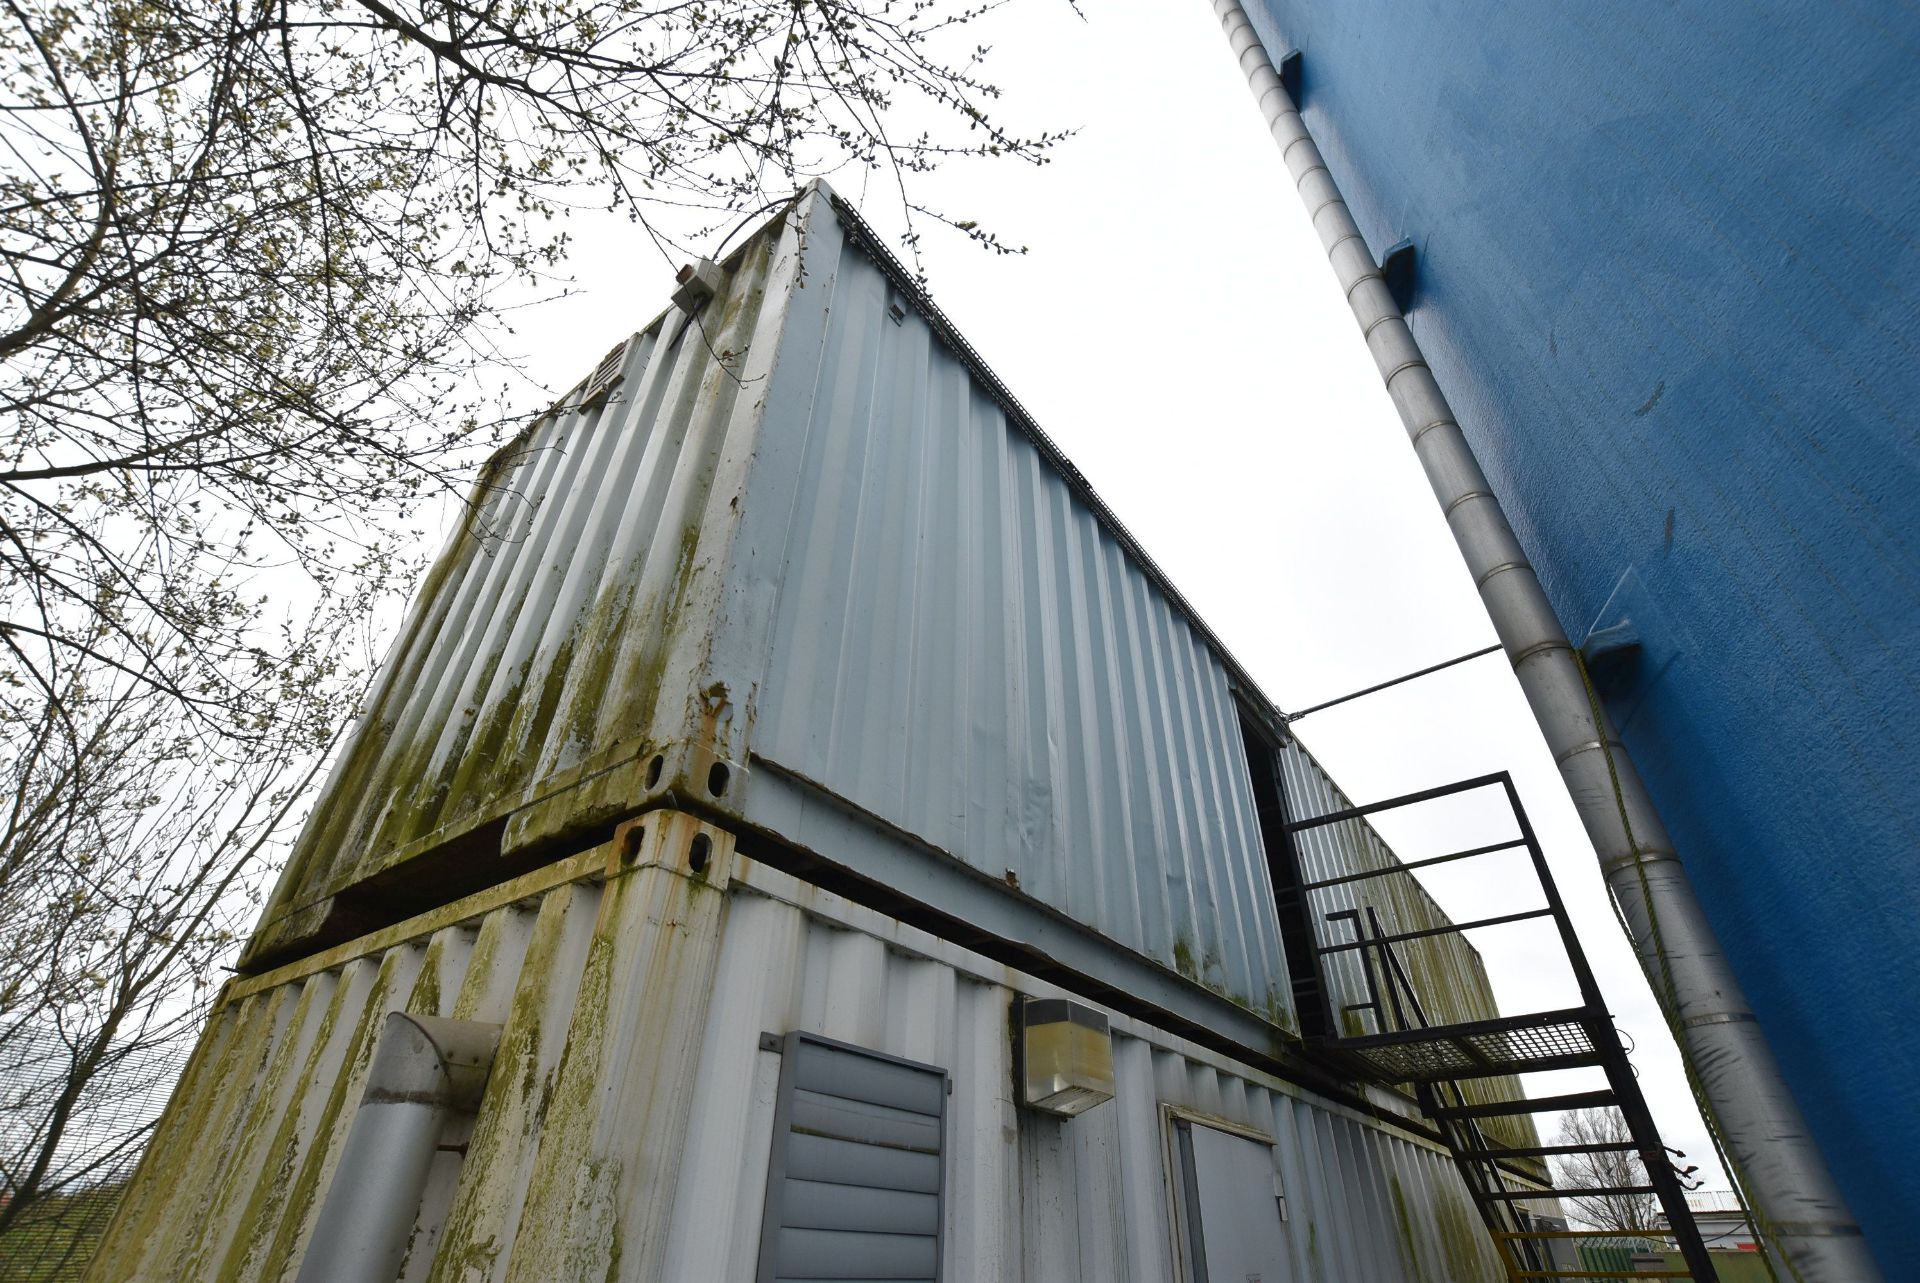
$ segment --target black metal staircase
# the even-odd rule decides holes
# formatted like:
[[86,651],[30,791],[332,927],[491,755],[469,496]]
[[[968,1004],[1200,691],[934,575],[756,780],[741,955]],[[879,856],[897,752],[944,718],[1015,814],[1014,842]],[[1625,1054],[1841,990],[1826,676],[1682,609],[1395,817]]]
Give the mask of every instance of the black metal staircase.
[[[1310,1046],[1352,1075],[1382,1084],[1411,1086],[1422,1109],[1442,1134],[1510,1279],[1690,1278],[1697,1283],[1716,1283],[1716,1272],[1685,1202],[1683,1177],[1665,1149],[1511,779],[1502,773],[1287,824],[1294,876],[1284,892],[1295,917],[1313,925],[1314,986],[1323,1011]],[[1411,943],[1537,919],[1552,919],[1580,994],[1581,1005],[1519,1015],[1470,1019],[1434,1008],[1434,994],[1420,994],[1402,952]],[[1310,880],[1300,853],[1305,834],[1425,802],[1495,787],[1501,790],[1519,830],[1516,838],[1449,854]],[[1414,870],[1525,849],[1545,902],[1542,906],[1461,923],[1421,921],[1407,907],[1425,900],[1366,892]],[[1673,1239],[1687,1268],[1634,1274],[1568,1265],[1568,1240],[1634,1234]],[[1563,1197],[1654,1194],[1668,1225],[1601,1230],[1567,1229],[1551,1217],[1543,1225],[1537,1204]],[[1588,1108],[1613,1108],[1623,1117],[1630,1140],[1592,1144],[1541,1144],[1531,1128],[1502,1123],[1545,1113]],[[1624,1185],[1555,1188],[1545,1163],[1552,1158],[1609,1152],[1638,1154],[1644,1175]],[[1599,1069],[1607,1085],[1595,1090],[1529,1097],[1520,1088],[1521,1075],[1569,1069]],[[1339,977],[1330,961],[1343,955],[1357,958],[1363,1001],[1339,1002],[1355,994],[1352,968]],[[1325,906],[1334,888],[1349,888],[1337,910]],[[1319,923],[1341,932],[1345,939],[1322,939]],[[1396,922],[1395,903],[1414,923]]]

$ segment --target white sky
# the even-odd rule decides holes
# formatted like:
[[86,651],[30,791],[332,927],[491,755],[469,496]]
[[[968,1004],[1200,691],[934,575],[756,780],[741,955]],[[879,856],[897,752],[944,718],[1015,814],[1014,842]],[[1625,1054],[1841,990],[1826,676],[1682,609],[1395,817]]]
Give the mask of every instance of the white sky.
[[[1020,0],[992,21],[990,77],[1006,90],[1008,121],[1081,131],[1042,169],[996,160],[938,176],[923,191],[930,202],[1029,248],[1025,257],[992,257],[955,235],[928,234],[922,257],[938,302],[1282,708],[1299,708],[1489,645],[1495,637],[1248,90],[1204,0],[1103,0],[1079,20],[1063,0]],[[1490,657],[1304,720],[1296,730],[1353,799],[1364,802],[1504,769],[1513,773],[1619,1024],[1637,1046],[1634,1059],[1665,1139],[1724,1186],[1652,998],[1610,910],[1591,850],[1504,659]],[[519,315],[516,346],[537,378],[563,389],[587,373],[603,351],[664,307],[673,265],[619,219],[576,219],[578,294]],[[1504,1010],[1543,1009],[1575,1002],[1549,941],[1523,927],[1477,935]],[[1511,881],[1476,875],[1428,884],[1455,918],[1512,911]],[[1408,859],[1483,841],[1451,823],[1425,830],[1387,823],[1381,826]],[[898,223],[885,186],[846,173],[832,181],[883,230]],[[1600,1085],[1591,1075],[1535,1078],[1533,1095]]]

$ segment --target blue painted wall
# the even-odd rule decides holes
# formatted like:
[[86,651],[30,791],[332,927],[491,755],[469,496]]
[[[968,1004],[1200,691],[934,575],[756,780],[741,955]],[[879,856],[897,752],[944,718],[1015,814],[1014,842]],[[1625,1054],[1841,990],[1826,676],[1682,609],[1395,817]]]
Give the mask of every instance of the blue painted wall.
[[1891,0],[1661,3],[1654,0],[1246,0],[1271,52],[1303,51],[1303,111],[1376,254],[1407,237],[1422,251],[1413,325],[1571,634],[1582,638],[1620,585],[1646,643],[1638,667],[1622,675],[1611,701],[1795,1090],[1889,1277],[1908,1277],[1920,1243],[1920,713],[1920,9]]

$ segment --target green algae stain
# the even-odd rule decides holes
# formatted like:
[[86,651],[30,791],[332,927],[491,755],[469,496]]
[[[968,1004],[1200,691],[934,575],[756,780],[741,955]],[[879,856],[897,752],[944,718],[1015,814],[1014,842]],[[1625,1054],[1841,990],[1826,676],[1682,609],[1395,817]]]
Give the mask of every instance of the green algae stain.
[[[1389,1192],[1399,1233],[1401,1252],[1404,1260],[1416,1276],[1424,1283],[1434,1283],[1422,1259],[1402,1183],[1397,1175],[1389,1174]],[[1442,1279],[1436,1283],[1447,1283]]]
[[441,985],[446,950],[444,934],[436,934],[431,939],[426,951],[422,966],[405,1005],[405,1010],[417,1014],[433,1015],[438,1013],[442,994]]
[[1196,965],[1192,944],[1183,933],[1175,938],[1173,952],[1175,965],[1180,974],[1190,979],[1199,979],[1199,971]]
[[518,1201],[512,1187],[525,1153],[541,1143],[546,1101],[552,1082],[541,1074],[543,1006],[567,931],[567,890],[542,905],[521,965],[520,978],[511,1000],[493,1070],[469,1146],[466,1170],[448,1220],[428,1283],[460,1283],[492,1277],[503,1247],[495,1231],[503,1208]]
[[1498,1270],[1489,1270],[1488,1249],[1491,1242],[1477,1216],[1466,1209],[1458,1199],[1436,1195],[1435,1225],[1446,1259],[1448,1283],[1464,1283],[1471,1280],[1488,1278]]
[[[229,1283],[252,1274],[251,1263],[274,1242],[272,1234],[279,1227],[282,1202],[288,1188],[298,1175],[301,1150],[299,1131],[299,1103],[320,1089],[315,1078],[352,990],[344,975],[335,987],[315,1035],[307,1061],[290,1098],[292,1105],[282,1118],[269,1149],[266,1167],[257,1179],[240,1221],[242,1227],[215,1276],[219,1283]],[[323,1113],[321,1126],[326,1126],[327,1115]]]

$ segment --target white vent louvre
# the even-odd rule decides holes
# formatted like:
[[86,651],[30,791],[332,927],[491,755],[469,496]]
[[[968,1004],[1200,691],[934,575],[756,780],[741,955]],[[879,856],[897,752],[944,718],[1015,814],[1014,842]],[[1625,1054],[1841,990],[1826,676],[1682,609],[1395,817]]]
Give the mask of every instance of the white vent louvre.
[[582,406],[591,404],[604,395],[620,378],[628,344],[624,341],[607,352],[588,379],[580,402]]
[[947,1079],[944,1071],[795,1031],[785,1037],[757,1283],[781,1283],[793,1279],[883,1279],[900,1283],[938,1283],[941,1276],[943,1149]]

